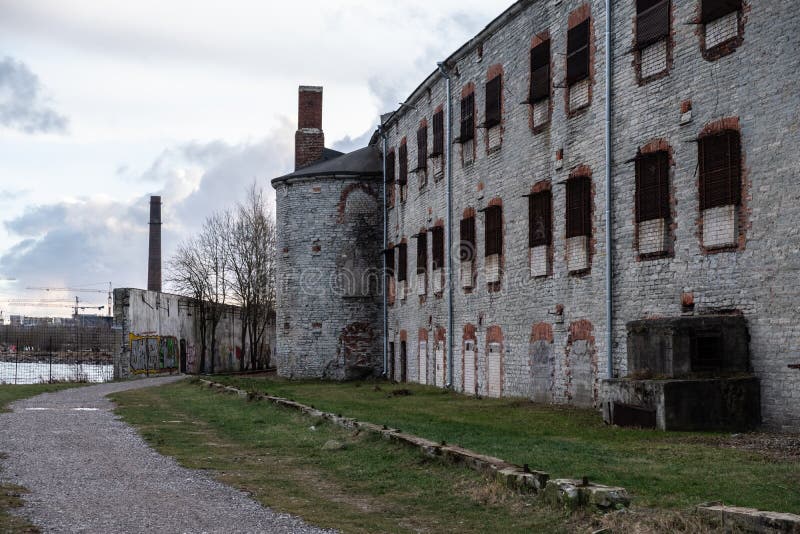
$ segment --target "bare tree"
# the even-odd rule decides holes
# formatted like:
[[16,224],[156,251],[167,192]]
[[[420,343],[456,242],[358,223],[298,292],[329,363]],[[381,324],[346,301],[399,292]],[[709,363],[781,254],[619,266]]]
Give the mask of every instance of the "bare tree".
[[[227,229],[227,241],[231,275],[229,279],[233,297],[241,307],[241,315],[242,321],[240,334],[242,347],[249,346],[249,366],[252,370],[269,366],[269,352],[265,345],[267,338],[266,334],[270,319],[274,312],[275,298],[275,253],[276,235],[274,219],[268,208],[262,189],[254,183],[249,188],[245,200],[237,204],[234,211],[228,213],[224,219]],[[239,365],[241,370],[245,370],[245,360],[243,357]]]

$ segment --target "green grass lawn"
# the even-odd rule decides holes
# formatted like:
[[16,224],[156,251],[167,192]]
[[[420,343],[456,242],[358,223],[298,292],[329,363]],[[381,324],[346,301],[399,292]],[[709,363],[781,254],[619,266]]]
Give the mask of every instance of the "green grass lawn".
[[[20,507],[22,503],[22,498],[26,489],[10,484],[0,482],[0,533],[36,533],[38,529],[23,519],[8,513],[10,509]],[[71,387],[75,387],[80,384],[58,383],[56,384],[9,385],[0,385],[0,412],[8,411],[7,405],[18,399],[31,397],[42,393],[56,391]],[[3,432],[12,430],[3,428]],[[3,455],[0,451],[0,460]]]
[[[717,500],[730,504],[784,512],[800,513],[800,462],[752,452],[720,447],[717,442],[720,434],[686,433],[617,428],[605,425],[596,411],[544,405],[518,399],[478,399],[415,384],[305,382],[287,381],[271,377],[214,377],[218,381],[248,390],[264,392],[289,398],[332,412],[379,424],[383,424],[436,441],[443,440],[549,473],[553,477],[589,477],[592,481],[626,487],[638,506],[680,508]],[[404,396],[391,394],[402,387],[412,393]]]
[[[707,523],[691,513],[640,511],[602,516],[579,512],[573,514],[546,506],[531,495],[518,495],[472,471],[427,458],[411,448],[365,433],[354,433],[334,425],[267,402],[255,402],[185,381],[154,388],[127,391],[111,395],[123,419],[137,428],[144,438],[162,454],[173,456],[185,467],[211,470],[219,480],[248,492],[258,501],[278,511],[299,515],[310,523],[347,532],[449,532],[466,533],[561,532],[592,532],[603,527],[613,527],[613,532],[712,532],[718,525]],[[345,445],[343,450],[326,450],[323,446],[333,439]]]

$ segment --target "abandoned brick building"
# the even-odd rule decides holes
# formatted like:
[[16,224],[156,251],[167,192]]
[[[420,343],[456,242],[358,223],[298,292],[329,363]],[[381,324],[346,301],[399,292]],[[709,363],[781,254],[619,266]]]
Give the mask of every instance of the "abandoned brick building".
[[275,179],[279,241],[277,364],[283,376],[344,378],[386,374],[395,380],[427,383],[483,396],[520,396],[538,401],[600,407],[609,421],[672,428],[748,427],[762,421],[773,429],[800,430],[800,197],[795,160],[800,138],[800,12],[783,0],[522,0],[513,5],[438,66],[394,113],[387,114],[367,147],[345,155],[324,148],[321,88],[301,87],[295,173]]

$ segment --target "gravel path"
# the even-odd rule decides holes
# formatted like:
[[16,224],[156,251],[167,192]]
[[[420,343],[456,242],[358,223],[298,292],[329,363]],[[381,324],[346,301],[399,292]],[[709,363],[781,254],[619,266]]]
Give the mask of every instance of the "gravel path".
[[122,422],[112,413],[113,405],[105,396],[114,392],[168,383],[181,377],[164,377],[83,387],[45,394],[12,403],[13,413],[0,413],[0,450],[9,456],[1,465],[0,478],[30,489],[21,513],[46,532],[226,532],[312,533],[327,532],[307,525],[300,519],[266,509],[243,493],[216,481],[204,472],[180,467],[174,459],[162,456],[149,447],[133,428]]

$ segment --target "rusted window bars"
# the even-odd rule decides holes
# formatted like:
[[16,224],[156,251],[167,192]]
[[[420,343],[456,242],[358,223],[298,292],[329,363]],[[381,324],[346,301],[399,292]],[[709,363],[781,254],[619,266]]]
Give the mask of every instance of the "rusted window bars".
[[741,199],[741,149],[739,132],[733,131],[725,131],[719,134],[702,137],[698,142],[700,171],[700,204],[701,210],[728,205],[740,205]]
[[583,176],[579,176],[568,179],[566,186],[566,191],[567,195],[566,204],[566,237],[591,236],[592,231],[591,218],[591,181],[589,177]]
[[668,153],[664,151],[638,155],[636,159],[636,191],[635,202],[637,223],[655,219],[670,219],[669,194]]

